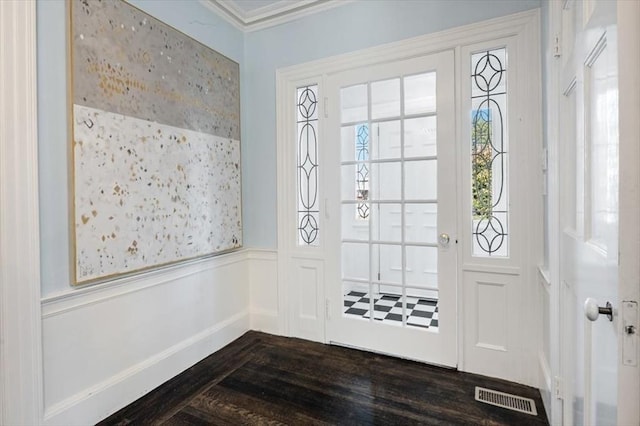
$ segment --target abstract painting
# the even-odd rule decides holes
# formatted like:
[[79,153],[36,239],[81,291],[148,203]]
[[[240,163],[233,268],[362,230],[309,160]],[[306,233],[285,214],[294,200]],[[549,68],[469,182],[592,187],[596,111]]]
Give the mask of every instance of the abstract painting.
[[87,283],[177,262],[224,252],[242,246],[240,144],[240,112],[239,65],[231,60],[123,1],[72,0],[70,4],[70,63],[72,155],[72,213],[73,265],[75,284]]

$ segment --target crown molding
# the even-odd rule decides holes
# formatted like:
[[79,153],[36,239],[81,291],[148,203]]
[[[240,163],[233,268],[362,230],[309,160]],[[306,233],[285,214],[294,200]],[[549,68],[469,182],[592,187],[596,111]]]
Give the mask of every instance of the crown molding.
[[348,4],[356,0],[301,0],[293,2],[288,0],[281,0],[277,2],[254,10],[250,12],[246,12],[240,9],[234,1],[220,0],[199,0],[203,5],[217,14],[230,23],[236,28],[245,32],[250,32],[275,26],[306,16]]

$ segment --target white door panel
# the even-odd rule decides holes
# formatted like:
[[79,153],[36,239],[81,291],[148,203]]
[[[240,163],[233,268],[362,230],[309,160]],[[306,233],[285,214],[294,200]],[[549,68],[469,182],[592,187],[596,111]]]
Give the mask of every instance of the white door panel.
[[328,108],[337,113],[328,117],[328,140],[341,140],[342,147],[328,148],[326,182],[329,205],[340,205],[341,216],[329,218],[326,236],[330,257],[327,263],[327,287],[331,313],[326,329],[328,341],[442,365],[455,366],[457,362],[456,347],[456,249],[438,246],[437,236],[439,231],[455,236],[455,140],[453,52],[445,52],[424,57],[338,73],[327,80]]
[[[565,328],[561,345],[563,373],[567,381],[564,410],[564,424],[607,425],[619,424],[619,414],[625,412],[625,395],[618,394],[619,370],[622,358],[619,348],[621,334],[619,289],[622,285],[619,280],[619,237],[625,225],[619,221],[620,162],[619,145],[619,103],[618,56],[616,1],[565,1],[562,23],[562,36],[567,43],[560,73],[563,86],[559,98],[560,105],[559,132],[564,142],[560,150],[561,178],[560,216],[562,233],[560,240],[560,265],[562,318]],[[612,322],[602,312],[593,323],[585,317],[585,300],[594,298],[602,309],[608,301],[613,308]],[[636,407],[639,401],[632,401]]]

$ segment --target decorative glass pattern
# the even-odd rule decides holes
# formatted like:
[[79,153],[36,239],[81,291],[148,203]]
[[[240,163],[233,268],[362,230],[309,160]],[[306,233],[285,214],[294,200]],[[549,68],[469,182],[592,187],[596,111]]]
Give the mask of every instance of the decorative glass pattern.
[[367,124],[356,125],[356,139],[355,143],[356,155],[356,161],[360,162],[356,165],[356,198],[359,202],[356,207],[357,215],[357,219],[365,220],[369,218],[369,205],[365,201],[369,199],[369,167],[368,163],[369,157],[369,129]]
[[297,123],[298,145],[297,153],[298,185],[298,244],[315,246],[319,245],[319,211],[318,188],[318,113],[317,109],[318,103],[318,85],[297,88]]
[[471,157],[472,215],[473,255],[484,257],[508,257],[508,143],[507,120],[507,54],[506,47],[473,54],[471,58]]

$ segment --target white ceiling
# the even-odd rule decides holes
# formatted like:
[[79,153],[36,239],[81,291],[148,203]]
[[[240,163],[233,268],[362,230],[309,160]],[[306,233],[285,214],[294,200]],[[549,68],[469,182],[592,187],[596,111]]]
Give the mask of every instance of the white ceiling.
[[281,23],[324,10],[349,3],[354,0],[202,0],[205,4],[213,9],[226,19],[237,27],[249,31],[259,29],[280,24]]

